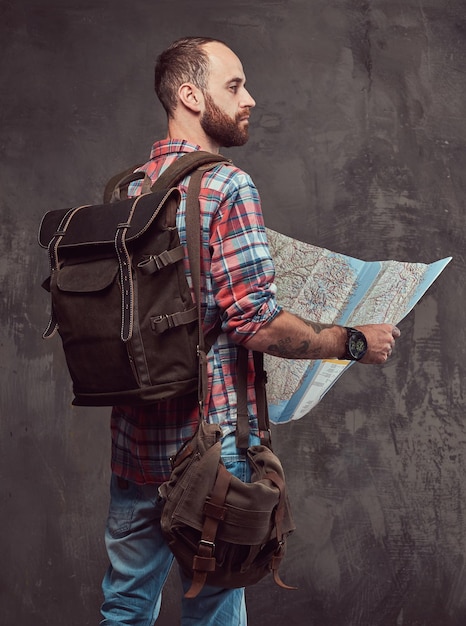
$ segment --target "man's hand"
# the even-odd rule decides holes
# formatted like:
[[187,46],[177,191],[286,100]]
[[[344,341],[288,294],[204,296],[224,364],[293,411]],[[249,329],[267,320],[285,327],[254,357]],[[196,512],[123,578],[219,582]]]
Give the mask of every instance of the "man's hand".
[[356,326],[357,329],[364,333],[367,341],[368,348],[366,354],[359,362],[365,364],[384,364],[391,355],[395,345],[395,341],[401,334],[399,329],[395,326],[391,324],[367,324],[369,325]]

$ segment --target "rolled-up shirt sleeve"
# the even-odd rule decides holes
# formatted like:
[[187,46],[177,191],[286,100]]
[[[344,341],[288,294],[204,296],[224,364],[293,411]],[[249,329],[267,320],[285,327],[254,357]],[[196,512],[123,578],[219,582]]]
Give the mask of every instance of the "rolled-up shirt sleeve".
[[262,213],[259,193],[248,174],[241,172],[230,180],[227,193],[212,224],[210,238],[211,260],[211,277],[214,295],[222,322],[222,331],[230,335],[236,343],[243,343],[253,336],[261,326],[268,323],[280,312],[281,308],[276,301],[275,271],[268,244]]

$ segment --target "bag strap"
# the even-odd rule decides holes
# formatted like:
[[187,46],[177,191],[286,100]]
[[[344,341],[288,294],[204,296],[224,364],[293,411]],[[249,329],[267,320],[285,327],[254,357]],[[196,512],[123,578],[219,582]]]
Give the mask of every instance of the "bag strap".
[[[161,190],[175,184],[195,167],[196,170],[191,177],[188,189],[186,205],[186,232],[189,262],[198,313],[199,328],[198,345],[199,373],[198,399],[200,419],[203,419],[203,408],[207,393],[207,354],[201,320],[200,261],[201,257],[200,242],[200,221],[199,198],[202,179],[205,172],[221,162],[232,163],[227,158],[204,151],[196,151],[185,154],[169,166],[157,179],[151,187],[151,191]],[[238,346],[237,372],[238,378],[236,447],[245,449],[249,447],[249,435],[250,431],[247,404],[248,351],[242,346]],[[261,444],[271,448],[271,437],[266,390],[267,376],[263,366],[263,353],[253,351],[255,378],[254,384],[256,393],[257,414]]]
[[[194,151],[185,154],[176,160],[159,176],[151,187],[151,191],[156,191],[168,188],[177,183],[189,173],[194,170],[189,182],[186,203],[186,235],[189,263],[193,285],[193,290],[197,309],[198,329],[198,343],[197,347],[198,365],[198,397],[199,417],[203,420],[204,412],[204,406],[207,395],[208,385],[206,342],[202,327],[201,294],[201,216],[199,200],[202,178],[206,172],[221,163],[232,163],[232,161],[218,154],[214,154],[206,151]],[[219,333],[214,331],[215,336]]]
[[[199,359],[199,388],[198,399],[200,410],[200,418],[204,417],[202,411],[207,392],[207,360],[204,337],[201,324],[200,260],[201,256],[200,247],[200,222],[199,197],[202,177],[205,172],[221,162],[232,163],[227,158],[204,151],[196,151],[185,154],[169,166],[159,177],[151,187],[152,191],[166,188],[174,184],[195,168],[189,184],[186,206],[186,231],[189,261],[193,283],[193,289],[198,309],[199,333],[198,353]],[[238,382],[237,389],[237,416],[236,447],[244,449],[249,448],[249,435],[250,431],[247,404],[248,350],[242,346],[238,346],[237,369]],[[263,366],[263,353],[253,351],[255,378],[254,384],[256,393],[257,413],[261,444],[271,448],[271,436],[266,389],[267,376]]]
[[[245,449],[249,447],[249,435],[250,431],[248,411],[247,393],[248,358],[249,350],[239,345],[237,359],[237,413],[236,446],[238,448]],[[263,367],[264,357],[262,352],[253,351],[253,355],[255,376],[254,382],[256,401],[257,415],[261,444],[267,446],[272,450],[270,426],[266,393],[267,374]]]
[[223,466],[219,465],[217,476],[214,486],[209,498],[205,501],[203,510],[204,518],[201,534],[201,539],[198,545],[197,554],[194,555],[192,564],[193,576],[190,589],[186,592],[184,597],[189,598],[195,598],[202,589],[205,583],[209,572],[214,572],[216,567],[215,546],[217,531],[220,523],[224,520],[227,513],[225,502],[232,478],[232,474]]
[[[83,205],[68,210],[62,219],[57,230],[48,245],[48,251],[50,270],[50,275],[59,268],[60,263],[59,262],[58,251],[59,245],[66,233],[66,231],[74,215],[80,210],[89,205]],[[48,324],[42,335],[45,340],[54,336],[58,329],[58,322],[56,318],[52,301],[50,317]]]
[[199,413],[200,419],[203,419],[203,413],[204,405],[207,395],[208,384],[207,369],[207,354],[205,338],[202,327],[201,296],[201,219],[199,207],[199,198],[202,179],[205,172],[216,165],[211,163],[197,169],[191,177],[188,189],[186,204],[186,232],[189,262],[197,310],[198,328],[198,346],[197,346],[199,369],[198,376],[198,395]]

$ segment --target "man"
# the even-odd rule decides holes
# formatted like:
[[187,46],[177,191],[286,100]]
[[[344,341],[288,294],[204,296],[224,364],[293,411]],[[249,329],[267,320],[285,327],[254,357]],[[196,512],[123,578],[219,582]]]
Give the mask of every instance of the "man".
[[[221,164],[204,174],[200,197],[203,246],[203,325],[206,332],[221,320],[221,333],[209,353],[209,390],[206,406],[206,420],[219,423],[222,429],[222,456],[228,469],[245,480],[249,477],[247,461],[234,442],[236,419],[236,354],[238,345],[286,358],[311,359],[348,357],[348,338],[355,333],[334,325],[323,325],[305,321],[280,308],[275,297],[274,268],[268,249],[258,193],[250,177],[232,164]],[[160,505],[157,488],[170,474],[169,458],[193,433],[198,421],[197,407],[189,396],[148,407],[114,407],[112,414],[112,467],[111,500],[106,535],[106,543],[111,565],[104,579],[103,625],[152,626],[159,613],[162,589],[174,559],[160,532]],[[157,59],[154,88],[168,115],[168,138],[153,145],[150,159],[142,168],[154,181],[168,165],[185,152],[200,149],[218,153],[221,147],[241,146],[247,142],[250,114],[255,102],[246,89],[244,72],[239,58],[221,41],[202,38],[187,38],[174,43]],[[225,626],[243,626],[247,623],[243,591],[205,587],[196,599],[182,599],[182,625]],[[355,357],[368,364],[382,364],[390,355],[400,330],[389,324],[360,326]],[[258,442],[253,381],[254,365],[250,358],[248,384],[251,443]],[[184,218],[186,192],[189,179],[188,175],[179,185],[182,196],[177,222],[182,243],[186,245]],[[133,195],[140,191],[136,182],[130,190]],[[182,579],[184,588],[190,583]]]

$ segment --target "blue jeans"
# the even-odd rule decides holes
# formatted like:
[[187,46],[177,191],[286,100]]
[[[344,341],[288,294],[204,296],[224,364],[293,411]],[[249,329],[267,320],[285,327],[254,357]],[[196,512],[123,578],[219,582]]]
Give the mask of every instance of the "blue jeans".
[[[160,521],[163,502],[159,498],[157,485],[139,485],[121,480],[112,474],[110,491],[111,496],[109,513],[105,535],[105,541],[110,563],[102,584],[104,599],[101,611],[103,616],[100,626],[153,626],[159,614],[163,587],[167,579],[174,558],[161,533]],[[181,598],[181,626],[246,626],[247,622],[244,589],[223,589],[206,585],[195,599]],[[228,470],[246,482],[250,480],[250,469],[246,457],[236,449],[234,435],[226,435],[222,443],[222,457]],[[189,589],[190,583],[180,571],[183,590]]]

